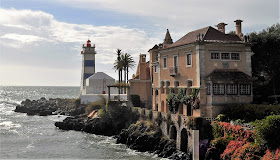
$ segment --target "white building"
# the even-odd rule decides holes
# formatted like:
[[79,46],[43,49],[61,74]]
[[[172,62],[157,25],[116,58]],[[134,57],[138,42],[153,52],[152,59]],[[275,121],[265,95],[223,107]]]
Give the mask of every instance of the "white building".
[[[81,103],[83,104],[87,104],[91,102],[93,102],[99,99],[99,95],[103,95],[108,98],[108,92],[109,94],[108,87],[106,86],[111,86],[115,84],[116,83],[115,79],[106,74],[102,72],[99,72],[95,73],[95,45],[91,45],[91,41],[89,40],[88,40],[86,45],[83,45],[83,51],[81,51],[82,56],[83,54],[82,64],[81,85],[80,95]],[[122,100],[126,99],[127,96],[123,94],[119,95],[118,93],[118,89],[113,87],[111,87],[110,92],[110,99],[112,100],[120,98]]]
[[[108,87],[106,86],[110,86],[115,84],[115,79],[106,74],[102,72],[97,72],[85,80],[86,82],[86,84],[83,90],[82,89],[82,93],[80,96],[81,102],[82,104],[86,104],[92,102],[93,102],[99,99],[99,95],[103,95],[108,98]],[[112,88],[111,87],[110,92],[111,99],[116,99],[118,96],[118,92],[117,88]],[[123,97],[122,94],[121,97]]]
[[[98,72],[86,79],[85,93],[88,94],[108,94],[108,85],[114,85],[115,83],[115,79],[106,74],[102,72]],[[110,93],[114,94],[118,94],[117,93],[116,89],[111,88]]]

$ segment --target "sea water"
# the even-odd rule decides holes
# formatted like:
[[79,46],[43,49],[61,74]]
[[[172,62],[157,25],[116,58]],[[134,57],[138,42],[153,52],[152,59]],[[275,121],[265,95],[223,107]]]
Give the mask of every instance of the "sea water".
[[112,137],[103,136],[74,131],[65,131],[57,129],[54,124],[57,121],[61,121],[66,117],[57,115],[49,116],[28,116],[24,113],[17,113],[13,111],[17,105],[19,105],[22,100],[29,99],[34,100],[42,97],[49,98],[77,98],[79,94],[79,87],[38,87],[0,86],[0,159],[159,159],[156,155],[137,152],[127,148],[124,144],[116,144],[116,140]]

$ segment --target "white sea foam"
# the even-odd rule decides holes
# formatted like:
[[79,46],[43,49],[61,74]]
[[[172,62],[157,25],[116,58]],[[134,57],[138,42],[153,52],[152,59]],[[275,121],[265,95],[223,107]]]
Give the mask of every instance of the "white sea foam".
[[133,150],[129,148],[127,148],[126,151],[127,151],[129,155],[133,155],[134,156],[140,153],[135,150]]
[[4,121],[0,123],[0,127],[4,129],[9,130],[13,128],[18,128],[22,126],[20,124],[16,124],[11,121]]
[[34,148],[33,143],[33,141],[30,145],[29,143],[27,147],[25,148],[30,149]]

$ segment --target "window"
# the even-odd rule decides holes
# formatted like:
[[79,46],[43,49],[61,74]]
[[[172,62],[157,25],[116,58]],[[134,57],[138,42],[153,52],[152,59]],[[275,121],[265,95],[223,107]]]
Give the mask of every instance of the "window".
[[144,54],[142,57],[142,62],[146,62],[146,56]]
[[220,59],[220,53],[214,52],[212,53],[211,54],[211,59]]
[[163,57],[163,68],[166,69],[167,69],[167,57]]
[[238,53],[231,53],[231,60],[240,60],[240,54]]
[[251,93],[251,85],[249,84],[240,84],[240,94],[243,95],[250,95]]
[[154,72],[157,73],[158,67],[156,64],[154,67]]
[[228,53],[221,53],[221,59],[228,60],[230,59],[230,54]]
[[227,94],[230,95],[237,95],[237,86],[239,85],[235,84],[227,84]]
[[213,84],[213,94],[216,95],[223,95],[224,93],[224,84]]
[[177,67],[178,65],[178,56],[176,55],[175,54],[173,58],[174,60],[174,67]]
[[192,65],[192,54],[190,53],[189,52],[186,56],[186,61],[187,67],[193,66]]
[[210,95],[211,93],[211,84],[209,83],[207,83],[207,95]]
[[87,67],[94,67],[94,60],[85,60],[84,62],[84,66]]

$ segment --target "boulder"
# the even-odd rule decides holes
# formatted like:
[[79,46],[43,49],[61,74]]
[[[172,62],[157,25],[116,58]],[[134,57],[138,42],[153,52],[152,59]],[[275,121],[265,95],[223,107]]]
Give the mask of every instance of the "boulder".
[[52,111],[50,110],[44,110],[39,112],[39,116],[43,116],[52,115]]

